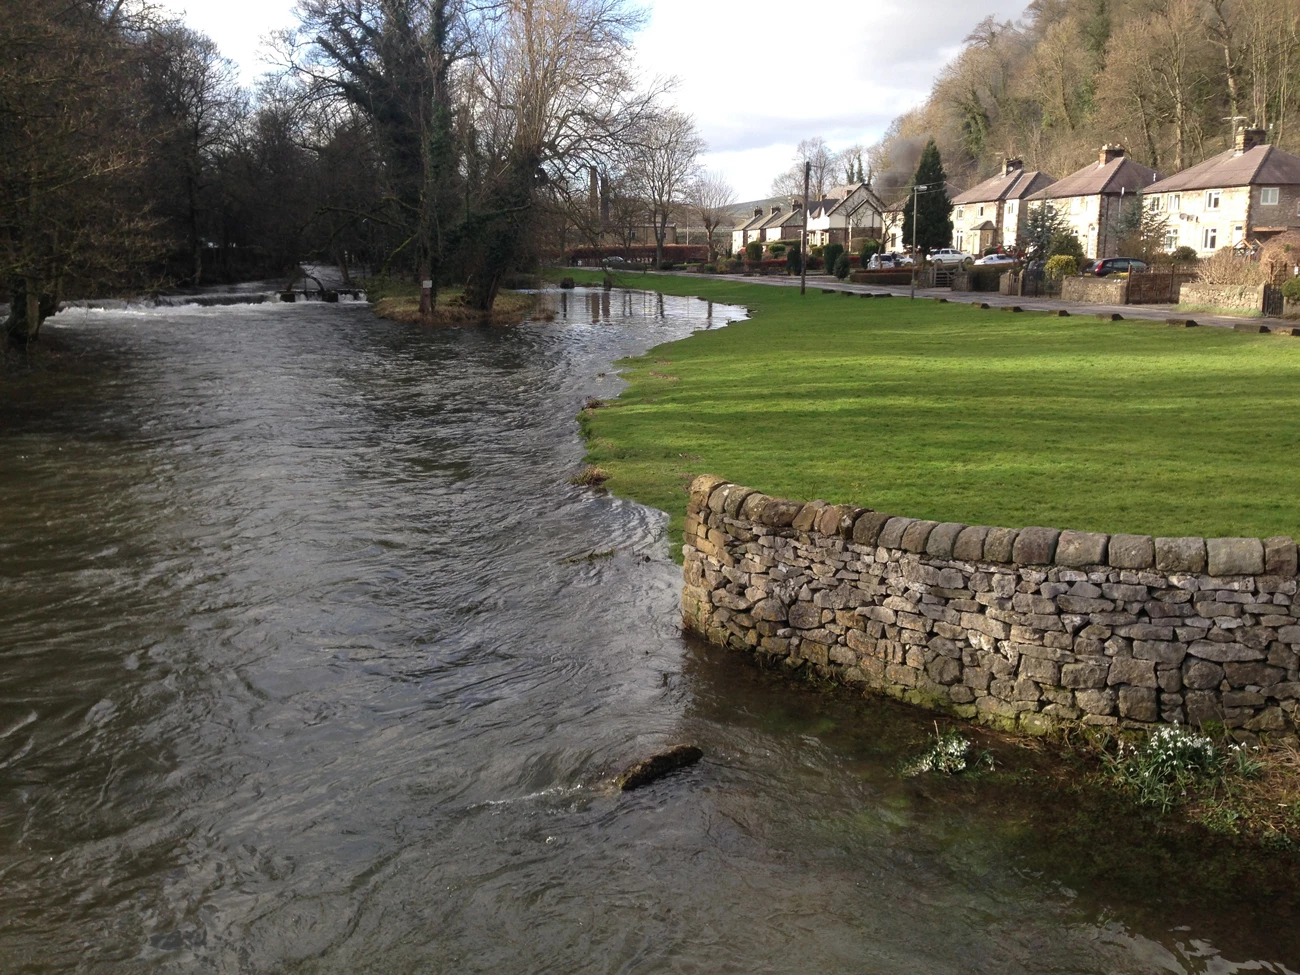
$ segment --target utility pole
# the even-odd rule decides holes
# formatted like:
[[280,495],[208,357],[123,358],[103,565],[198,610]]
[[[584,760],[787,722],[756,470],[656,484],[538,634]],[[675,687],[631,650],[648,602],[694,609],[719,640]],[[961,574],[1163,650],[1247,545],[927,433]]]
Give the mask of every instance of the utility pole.
[[806,160],[803,199],[803,225],[800,242],[801,262],[801,295],[806,294],[807,249],[806,242],[808,231],[808,221],[809,191],[811,162]]
[[915,185],[913,195],[913,211],[912,215],[913,221],[912,249],[911,292],[910,298],[914,301],[916,288],[917,246],[918,203],[920,193],[927,191],[928,187],[924,185]]

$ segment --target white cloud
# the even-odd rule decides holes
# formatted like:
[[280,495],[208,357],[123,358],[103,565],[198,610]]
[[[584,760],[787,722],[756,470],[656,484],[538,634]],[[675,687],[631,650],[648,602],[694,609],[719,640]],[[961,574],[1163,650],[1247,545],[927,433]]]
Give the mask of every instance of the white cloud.
[[293,12],[296,0],[158,0],[158,4],[182,17],[187,25],[213,39],[223,55],[239,65],[244,85],[251,85],[259,75],[272,68],[263,59],[263,40],[269,33],[297,24]]

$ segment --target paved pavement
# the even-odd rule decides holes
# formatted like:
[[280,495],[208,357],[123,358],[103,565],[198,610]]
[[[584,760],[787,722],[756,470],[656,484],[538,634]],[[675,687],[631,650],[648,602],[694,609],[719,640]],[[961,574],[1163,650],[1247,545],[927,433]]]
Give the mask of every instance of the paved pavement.
[[[1252,318],[1179,312],[1172,305],[1105,305],[1062,301],[1058,298],[1016,297],[984,292],[955,292],[947,288],[916,288],[916,300],[941,300],[1006,309],[1018,307],[1025,311],[1056,312],[1064,311],[1073,316],[1120,316],[1125,320],[1141,320],[1163,322],[1173,319],[1182,322],[1190,319],[1198,325],[1226,328],[1252,332],[1269,332],[1300,337],[1300,321],[1271,318]],[[907,298],[911,294],[909,286],[872,286],[843,282],[829,275],[819,274],[808,276],[807,289],[810,294],[820,294],[824,290],[857,294],[888,295]],[[799,287],[799,279],[786,276],[755,276],[742,279],[744,283],[780,287]],[[718,275],[676,271],[662,272],[682,277],[718,280]]]

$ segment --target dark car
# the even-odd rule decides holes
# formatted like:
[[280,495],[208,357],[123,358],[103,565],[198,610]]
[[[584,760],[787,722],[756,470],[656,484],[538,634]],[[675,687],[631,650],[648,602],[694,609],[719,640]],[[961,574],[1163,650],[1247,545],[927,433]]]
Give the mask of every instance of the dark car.
[[1090,273],[1096,276],[1105,276],[1116,273],[1124,273],[1134,271],[1145,271],[1148,267],[1147,263],[1137,259],[1117,257],[1095,261],[1091,266]]

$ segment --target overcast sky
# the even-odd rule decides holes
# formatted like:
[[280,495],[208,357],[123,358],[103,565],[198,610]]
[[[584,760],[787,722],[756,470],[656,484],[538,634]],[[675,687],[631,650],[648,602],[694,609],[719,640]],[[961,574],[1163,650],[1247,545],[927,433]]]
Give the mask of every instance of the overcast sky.
[[[954,55],[973,26],[990,14],[1006,20],[1021,16],[1029,0],[881,0],[843,6],[843,13],[816,2],[801,4],[783,0],[651,0],[651,19],[637,42],[639,60],[646,75],[674,76],[680,81],[675,98],[680,107],[693,114],[710,149],[704,164],[725,174],[742,200],[766,197],[773,176],[790,164],[796,144],[805,137],[821,135],[835,148],[874,142],[893,118],[924,100],[938,71]],[[185,14],[188,24],[214,38],[224,54],[239,63],[247,82],[267,68],[259,60],[260,40],[266,33],[292,24],[294,0],[163,0],[165,5]],[[807,79],[806,91],[795,92],[787,80],[796,74]],[[794,43],[798,34],[815,34],[817,39]],[[803,23],[796,22],[792,9],[804,14]]]

